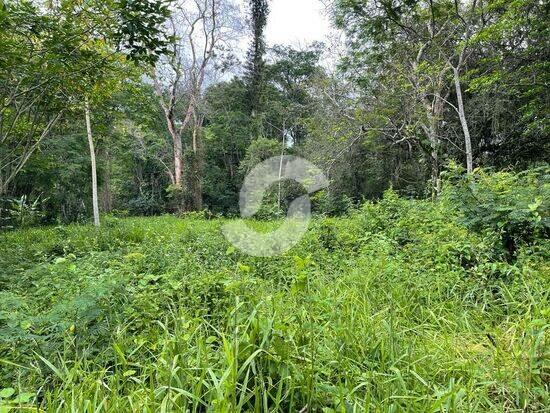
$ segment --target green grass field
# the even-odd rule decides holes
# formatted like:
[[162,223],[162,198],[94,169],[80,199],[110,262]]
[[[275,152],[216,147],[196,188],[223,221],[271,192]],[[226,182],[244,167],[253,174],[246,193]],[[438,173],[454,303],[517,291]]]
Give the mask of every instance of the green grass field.
[[[22,230],[0,235],[0,404],[0,411],[145,412],[185,411],[246,412],[462,412],[545,411],[550,402],[547,328],[549,321],[549,242],[542,238],[520,246],[510,258],[496,231],[474,232],[463,224],[458,213],[445,202],[409,201],[390,196],[378,204],[368,204],[345,219],[316,218],[300,244],[281,257],[257,258],[243,255],[228,244],[219,230],[224,220],[202,220],[191,217],[123,218],[106,217],[102,229],[80,226]],[[266,231],[278,224],[257,222],[253,225]]]

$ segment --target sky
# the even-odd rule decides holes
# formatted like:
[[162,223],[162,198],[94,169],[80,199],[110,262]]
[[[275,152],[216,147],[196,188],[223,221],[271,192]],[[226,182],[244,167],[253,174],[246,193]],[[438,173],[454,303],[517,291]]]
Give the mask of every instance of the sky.
[[[278,44],[293,46],[304,46],[315,41],[323,41],[330,33],[330,20],[325,12],[325,8],[321,0],[269,0],[270,14],[269,12],[268,21],[265,33],[266,42],[268,47]],[[243,13],[248,13],[248,0],[239,0],[238,2]],[[245,51],[248,46],[250,39],[247,33],[241,41],[241,46]]]
[[[338,31],[333,28],[322,0],[269,0],[269,13],[265,36],[267,47],[269,48],[277,44],[290,46],[301,50],[315,41],[324,41],[329,44],[333,44],[334,38],[330,42],[329,37],[337,35]],[[250,45],[251,37],[249,30],[245,30],[239,37],[236,53],[243,61]],[[243,15],[249,15],[249,0],[234,0]],[[334,66],[336,51],[332,50],[332,58],[322,59],[328,69]],[[236,73],[228,72],[223,76],[230,77]]]
[[330,23],[329,18],[326,14],[324,6],[320,0],[270,0],[270,12],[266,29],[266,40],[269,47],[275,44],[295,45],[294,46],[307,44],[317,40],[322,41],[330,32]]

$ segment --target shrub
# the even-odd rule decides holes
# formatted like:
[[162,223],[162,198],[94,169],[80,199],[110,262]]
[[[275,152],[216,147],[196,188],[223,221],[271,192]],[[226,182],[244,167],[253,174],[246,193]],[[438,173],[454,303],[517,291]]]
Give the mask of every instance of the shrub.
[[[365,411],[460,412],[541,411],[549,404],[547,347],[550,242],[535,228],[532,238],[519,238],[515,262],[508,262],[501,244],[504,228],[524,237],[514,225],[495,226],[491,221],[472,224],[453,187],[439,201],[402,199],[390,189],[379,202],[367,203],[344,218],[316,217],[301,242],[282,256],[263,258],[246,256],[227,243],[220,230],[225,220],[206,219],[199,214],[142,218],[109,218],[101,229],[80,225],[13,231],[0,235],[0,411],[3,407],[53,411],[209,411],[220,412],[275,411],[361,412]],[[522,205],[522,201],[510,201],[478,177],[475,190],[503,205]],[[281,223],[252,220],[247,224],[263,232],[275,229]],[[509,211],[498,219],[517,220],[518,216]],[[534,188],[516,188],[530,194]],[[542,216],[543,204],[534,209]],[[24,393],[24,403],[15,399]]]
[[130,215],[137,216],[148,216],[157,215],[162,212],[162,206],[158,200],[151,197],[145,196],[139,196],[128,201],[128,211]]
[[44,216],[41,207],[44,200],[40,199],[40,196],[31,202],[25,194],[19,198],[0,198],[0,230],[29,227],[34,226],[40,223]]
[[460,168],[454,166],[448,174],[448,179],[451,184],[447,186],[446,197],[462,214],[464,224],[475,231],[486,232],[496,232],[501,238],[502,244],[513,258],[519,246],[550,235],[550,168],[544,167],[519,173],[505,172],[499,172],[491,173],[485,170],[477,169],[470,175],[465,175]]

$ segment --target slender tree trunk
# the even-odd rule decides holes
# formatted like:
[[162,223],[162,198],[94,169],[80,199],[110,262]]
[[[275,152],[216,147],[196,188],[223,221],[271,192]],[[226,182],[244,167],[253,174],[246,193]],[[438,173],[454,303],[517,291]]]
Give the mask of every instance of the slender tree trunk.
[[192,145],[193,153],[196,155],[198,151],[197,138],[197,126],[194,126],[192,134]]
[[283,164],[283,159],[285,148],[285,122],[283,122],[282,139],[282,144],[280,160],[279,168],[278,181],[278,211],[281,212],[281,200],[282,184],[281,180],[282,176]]
[[174,160],[174,181],[176,185],[182,187],[183,165],[183,149],[181,139],[179,136],[173,136]]
[[6,191],[4,187],[2,175],[0,172],[0,231],[2,228],[2,224],[4,212],[3,207],[3,203],[1,199],[4,195]]
[[429,137],[431,149],[431,173],[432,189],[432,193],[433,197],[439,195],[441,188],[441,184],[439,174],[440,174],[439,165],[439,141],[436,135],[436,130],[432,127],[430,127],[430,135]]
[[98,198],[97,176],[96,159],[95,151],[91,127],[89,102],[87,98],[85,98],[85,115],[87,132],[88,142],[89,144],[92,173],[92,201],[93,207],[94,225],[99,228],[100,225]]
[[458,111],[461,124],[463,131],[465,142],[466,159],[467,169],[467,173],[472,173],[473,169],[473,160],[471,140],[470,133],[467,121],[465,114],[462,91],[460,82],[460,78],[458,68],[453,67],[454,81],[456,91],[458,107]]
[[234,167],[233,162],[233,158],[232,160],[231,156],[226,156],[226,161],[229,168],[230,178],[233,179],[235,175]]
[[432,194],[432,198],[434,198],[440,193],[441,185],[439,175],[439,152],[440,140],[438,136],[438,118],[434,113],[434,109],[431,103],[425,102],[426,110],[429,124],[422,126],[430,144],[430,150],[429,157],[430,155],[431,172]]

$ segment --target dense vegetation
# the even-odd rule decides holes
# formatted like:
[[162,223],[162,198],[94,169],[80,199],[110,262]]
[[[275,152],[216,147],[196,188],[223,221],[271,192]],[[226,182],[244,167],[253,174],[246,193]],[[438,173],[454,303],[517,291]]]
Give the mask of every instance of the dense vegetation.
[[[335,35],[300,47],[269,43],[270,0],[0,0],[0,412],[356,412],[542,412],[550,405],[549,325],[550,255],[549,3],[539,0],[324,0]],[[281,179],[297,158],[322,172],[323,189],[309,194],[313,215],[309,230],[299,243],[282,255],[266,258],[248,256],[224,238],[221,228],[243,212],[241,188],[252,170],[267,159],[278,161],[279,181],[266,190],[261,207],[246,223],[262,234],[277,229],[297,198],[304,199],[310,182]],[[244,39],[249,50],[239,50]]]
[[[475,167],[513,168],[517,170],[543,164],[549,159],[548,6],[539,0],[397,1],[337,0],[326,10],[343,34],[342,40],[296,47],[267,44],[263,33],[269,18],[269,1],[249,0],[246,9],[239,9],[233,0],[46,1],[6,0],[0,4],[0,226],[15,227],[10,211],[25,209],[35,212],[35,223],[89,222],[93,216],[92,192],[100,212],[125,211],[134,216],[206,209],[226,215],[238,213],[238,194],[245,174],[260,160],[283,153],[299,155],[318,165],[331,180],[321,211],[335,216],[365,199],[377,199],[390,186],[405,197],[425,198],[440,191],[440,173],[451,160],[463,165],[469,173]],[[244,32],[248,34],[250,47],[247,54],[236,52]],[[293,191],[284,186],[285,201]]]
[[[238,253],[219,233],[224,219],[206,220],[194,214],[186,217],[128,218],[106,217],[103,229],[76,225],[16,231],[1,237],[0,362],[0,396],[5,406],[37,406],[46,411],[94,412],[99,411],[306,411],[459,411],[463,412],[542,411],[548,404],[549,367],[547,334],[549,315],[548,169],[519,175],[478,173],[467,181],[454,174],[438,202],[402,199],[389,190],[379,203],[366,203],[343,218],[316,218],[305,238],[287,254],[271,258],[255,258]],[[258,229],[270,230],[277,222],[250,221]]]

